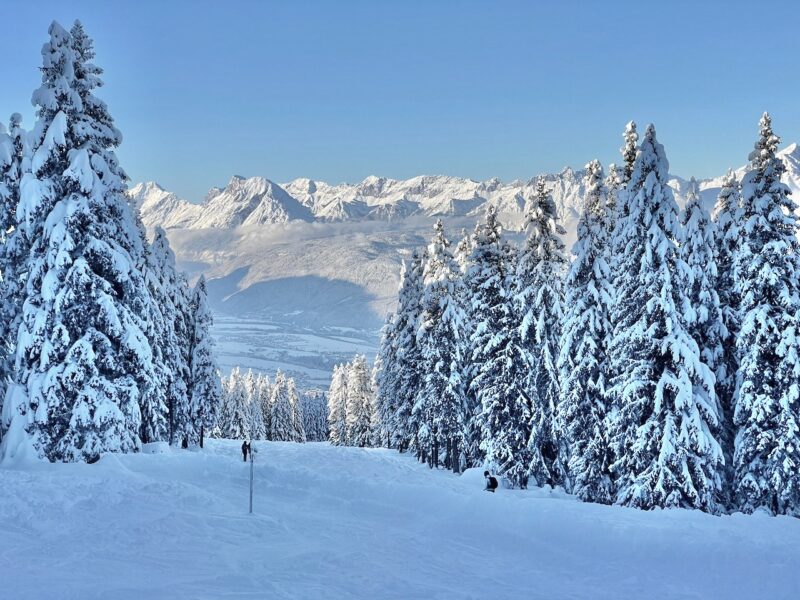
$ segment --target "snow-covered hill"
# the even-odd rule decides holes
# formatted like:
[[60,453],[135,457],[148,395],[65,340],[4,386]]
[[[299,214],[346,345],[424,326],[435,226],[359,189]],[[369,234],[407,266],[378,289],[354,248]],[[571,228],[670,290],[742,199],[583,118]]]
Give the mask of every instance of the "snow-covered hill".
[[[357,184],[337,185],[302,178],[280,185],[260,177],[233,177],[224,189],[211,189],[202,204],[191,204],[153,183],[138,184],[130,190],[146,225],[166,227],[180,265],[194,275],[207,274],[211,304],[226,326],[220,333],[223,366],[239,364],[265,369],[286,368],[302,383],[322,384],[332,362],[349,359],[353,349],[373,354],[382,320],[394,305],[402,259],[429,238],[432,221],[441,216],[451,237],[459,236],[462,229],[471,230],[490,204],[496,206],[506,227],[519,230],[525,201],[531,194],[535,179],[505,183],[495,179],[483,182],[447,176],[422,176],[404,180],[370,177]],[[571,246],[584,191],[583,171],[568,168],[546,176]],[[794,144],[780,152],[788,170],[785,180],[800,199],[800,149]],[[711,208],[721,185],[721,177],[699,181],[706,205]],[[681,204],[688,187],[687,180],[674,176],[671,183]],[[343,335],[349,340],[337,353],[326,339]],[[310,337],[317,340],[320,351],[316,359]],[[242,323],[259,323],[251,329],[238,327]]]
[[434,598],[447,599],[586,598],[604,599],[769,598],[777,600],[795,598],[800,587],[800,519],[754,515],[712,516],[698,511],[672,510],[645,511],[582,503],[569,496],[544,490],[484,492],[481,473],[474,470],[460,476],[433,470],[391,450],[334,447],[324,443],[304,444],[256,442],[254,515],[248,515],[249,465],[242,463],[238,441],[211,441],[204,451],[167,450],[165,454],[105,455],[97,464],[37,464],[0,469],[0,524],[4,551],[0,565],[3,598],[18,600],[49,598],[107,599],[175,599],[248,598],[337,600]]

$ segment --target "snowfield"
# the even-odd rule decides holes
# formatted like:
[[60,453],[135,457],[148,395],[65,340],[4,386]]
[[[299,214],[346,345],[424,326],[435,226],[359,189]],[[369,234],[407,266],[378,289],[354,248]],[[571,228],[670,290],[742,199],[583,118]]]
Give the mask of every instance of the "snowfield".
[[96,465],[39,463],[3,467],[0,471],[0,574],[5,598],[116,598],[329,598],[334,599],[495,598],[797,598],[800,588],[800,519],[759,515],[712,516],[695,511],[669,510],[650,512],[580,503],[570,496],[543,490],[482,492],[482,474],[474,470],[460,477],[430,469],[390,450],[334,447],[325,443],[305,444],[257,442],[255,515],[247,515],[249,465],[242,462],[238,441],[210,441],[202,452],[167,450],[162,454],[106,455]]

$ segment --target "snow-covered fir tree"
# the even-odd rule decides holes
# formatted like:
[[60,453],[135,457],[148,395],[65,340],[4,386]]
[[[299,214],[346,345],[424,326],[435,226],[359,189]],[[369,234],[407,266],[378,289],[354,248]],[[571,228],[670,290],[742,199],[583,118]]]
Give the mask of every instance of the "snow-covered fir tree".
[[417,343],[421,351],[423,382],[413,411],[420,424],[419,439],[432,466],[438,466],[442,454],[445,467],[460,472],[460,456],[468,410],[462,378],[465,320],[460,304],[463,282],[460,271],[449,249],[450,243],[444,233],[442,222],[438,220],[434,226],[434,234],[427,251],[428,258],[424,270],[424,287]]
[[168,415],[168,439],[170,443],[182,443],[185,436],[196,440],[198,432],[194,430],[188,386],[191,379],[189,360],[189,336],[190,323],[186,322],[191,306],[184,288],[185,280],[177,270],[174,256],[165,231],[158,226],[155,230],[150,252],[151,262],[149,269],[153,282],[151,286],[163,317],[163,328],[161,335],[162,352],[168,378],[167,386],[164,392]]
[[624,145],[620,150],[624,163],[619,174],[620,187],[624,188],[631,179],[633,174],[634,166],[638,153],[638,142],[639,138],[635,121],[631,121],[626,124],[623,135]]
[[[395,318],[394,314],[389,314],[381,331],[381,338],[374,368],[375,390],[375,409],[376,425],[375,432],[377,445],[384,445],[388,448],[392,447],[392,438],[397,410],[397,400],[401,392],[398,378],[397,345],[395,323]],[[404,276],[401,272],[401,282]]]
[[461,236],[454,253],[454,258],[462,274],[466,273],[467,268],[472,249],[473,238],[466,229],[461,229]]
[[270,426],[269,439],[275,441],[304,441],[304,433],[301,438],[297,420],[301,417],[298,411],[298,400],[293,380],[287,377],[280,369],[276,374],[272,389]]
[[327,411],[327,401],[325,393],[320,390],[305,390],[301,397],[301,402],[304,428],[307,441],[313,442],[328,441]]
[[[17,226],[29,250],[24,282],[25,295],[18,337],[12,388],[7,396],[17,440],[29,438],[38,453],[52,460],[95,460],[103,451],[136,451],[140,444],[140,399],[147,388],[155,385],[152,355],[142,321],[147,303],[144,279],[136,267],[139,254],[143,252],[132,211],[125,197],[125,176],[113,151],[122,139],[104,103],[92,94],[101,83],[98,69],[92,63],[91,41],[84,36],[77,41],[55,21],[50,27],[50,41],[43,46],[42,86],[33,93],[38,120],[31,136],[31,162],[21,179]],[[25,403],[30,410],[18,410]]]
[[409,448],[417,449],[418,424],[413,413],[413,408],[423,381],[421,349],[417,341],[417,335],[422,307],[422,299],[424,287],[423,273],[425,253],[415,249],[409,265],[404,264],[394,324],[396,351],[394,371],[397,389],[396,411],[393,423],[390,427],[396,447],[402,452]]
[[565,281],[566,300],[559,361],[561,395],[557,413],[557,423],[569,449],[568,467],[570,491],[584,500],[609,504],[613,501],[613,488],[610,473],[611,460],[606,425],[608,410],[606,391],[607,351],[606,345],[610,330],[609,313],[613,295],[610,270],[606,261],[609,232],[607,228],[607,196],[601,163],[595,160],[586,166],[586,193],[582,212],[577,228],[577,240],[572,250],[574,257]]
[[716,286],[723,323],[722,336],[722,355],[716,367],[716,389],[723,416],[720,437],[726,461],[726,482],[732,481],[734,434],[733,416],[734,396],[738,366],[736,339],[739,327],[738,302],[735,285],[734,266],[734,258],[740,242],[740,220],[741,200],[740,185],[733,171],[729,171],[723,180],[713,213],[715,237],[715,252],[717,272]]
[[800,310],[800,249],[798,242],[797,204],[789,197],[789,188],[780,181],[786,167],[776,154],[779,140],[773,131],[770,116],[765,113],[760,120],[760,136],[750,157],[749,170],[742,179],[741,242],[735,253],[735,280],[741,320],[737,335],[739,361],[734,420],[736,428],[734,498],[736,507],[745,512],[764,509],[776,514],[800,515],[800,396],[797,391],[800,374],[800,339],[798,335],[798,314]]
[[307,441],[304,423],[303,406],[293,378],[287,378],[287,392],[292,411],[291,430],[291,441],[303,443]]
[[[27,250],[21,235],[15,235],[17,206],[19,202],[19,190],[23,166],[23,162],[26,158],[25,133],[21,126],[21,117],[17,112],[11,116],[8,133],[0,124],[0,335],[0,401],[5,395],[6,383],[13,375],[14,350],[21,312],[20,308],[23,291],[20,285],[21,276],[26,266]],[[6,420],[0,416],[0,440],[2,438]]]
[[265,429],[267,439],[269,439],[271,423],[271,407],[272,385],[268,376],[262,373],[259,373],[256,380],[256,391],[257,397],[255,400],[258,404],[260,408]]
[[[686,204],[682,218],[682,240],[679,253],[688,270],[684,276],[688,308],[684,312],[688,329],[698,346],[702,361],[715,373],[715,399],[719,423],[715,430],[717,440],[723,448],[723,458],[729,438],[724,418],[730,413],[723,412],[719,395],[727,390],[724,384],[726,376],[723,341],[728,335],[723,319],[717,290],[719,286],[718,281],[715,226],[702,204],[697,182],[692,178],[689,185]],[[723,476],[723,484],[727,478]]]
[[243,379],[242,384],[244,388],[246,397],[249,423],[250,438],[253,440],[262,440],[267,439],[267,434],[260,401],[256,375],[253,373],[252,369],[248,369]]
[[[205,278],[201,276],[194,288],[191,306],[192,315],[191,326],[192,332],[190,350],[190,375],[189,386],[190,414],[193,425],[192,432],[197,436],[196,440],[202,448],[204,433],[213,429],[219,416],[222,396],[219,371],[214,351],[214,340],[211,334],[213,318],[208,302]],[[261,377],[256,385],[260,393]],[[257,401],[261,411],[260,394]]]
[[353,361],[348,366],[346,373],[346,417],[347,445],[359,447],[366,447],[372,445],[373,401],[373,393],[371,382],[370,372],[367,366],[366,358],[362,355],[356,355]]
[[235,367],[229,376],[222,380],[223,396],[222,409],[218,425],[218,432],[221,437],[232,439],[249,439],[251,433],[250,428],[252,422],[247,392],[240,369]]
[[629,214],[622,225],[631,231],[624,232],[625,238],[637,241],[627,245],[621,265],[626,270],[616,291],[614,331],[609,353],[613,358],[612,371],[616,404],[612,425],[616,453],[613,468],[616,478],[618,503],[647,509],[660,506],[696,507],[711,512],[717,511],[722,490],[722,450],[714,434],[719,424],[713,373],[703,360],[699,348],[687,329],[688,300],[681,275],[688,269],[680,258],[677,243],[680,234],[678,209],[668,182],[668,163],[652,124],[647,130],[636,159],[627,191]]
[[468,269],[473,315],[480,320],[474,321],[469,344],[472,368],[470,385],[477,402],[477,412],[474,423],[479,432],[480,450],[488,466],[514,486],[525,485],[530,464],[528,444],[531,420],[531,400],[524,388],[530,358],[521,344],[517,310],[512,297],[513,276],[515,265],[502,238],[502,232],[493,206],[487,212],[485,222],[475,233]]
[[328,420],[329,438],[332,444],[337,445],[348,445],[347,430],[347,373],[348,365],[339,364],[334,367],[332,378],[328,393]]
[[525,388],[532,401],[530,448],[530,472],[539,485],[561,483],[565,477],[567,453],[558,443],[564,439],[559,432],[553,432],[553,417],[559,394],[559,379],[557,366],[560,338],[560,327],[563,317],[563,277],[568,265],[564,252],[564,244],[560,237],[565,232],[557,222],[556,206],[546,187],[544,178],[539,177],[535,193],[526,206],[524,222],[527,238],[518,259],[516,279],[516,300],[521,317],[520,335],[531,361]]

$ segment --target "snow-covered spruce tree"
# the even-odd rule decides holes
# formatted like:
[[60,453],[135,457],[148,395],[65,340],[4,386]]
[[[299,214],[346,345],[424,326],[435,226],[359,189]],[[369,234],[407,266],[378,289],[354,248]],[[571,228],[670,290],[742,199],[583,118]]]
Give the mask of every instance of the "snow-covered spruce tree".
[[631,121],[626,124],[623,135],[624,145],[620,150],[624,163],[620,174],[620,179],[621,187],[626,187],[632,176],[635,162],[638,154],[638,140],[639,140],[636,123]]
[[731,483],[733,476],[734,429],[733,420],[734,396],[738,366],[736,339],[739,328],[738,301],[735,287],[734,266],[734,258],[740,243],[740,221],[741,200],[740,185],[733,171],[729,171],[723,181],[713,213],[715,225],[715,251],[717,270],[716,288],[724,327],[722,331],[722,355],[716,367],[716,387],[718,398],[722,411],[722,424],[720,436],[726,463],[726,482]]
[[150,345],[143,331],[142,315],[147,311],[146,287],[136,264],[142,249],[133,212],[125,197],[125,174],[119,166],[113,150],[122,140],[104,103],[92,94],[100,84],[99,70],[89,62],[93,56],[90,39],[83,37],[78,44],[57,22],[50,25],[50,41],[43,46],[42,85],[33,94],[38,120],[31,137],[31,163],[21,179],[17,224],[29,250],[24,283],[25,294],[17,342],[11,412],[21,403],[28,403],[34,419],[23,425],[39,454],[51,460],[95,460],[104,451],[136,451],[140,444],[140,399],[143,391],[155,383]]
[[186,280],[177,272],[174,255],[165,232],[162,228],[156,226],[150,252],[151,262],[149,269],[153,281],[151,285],[155,299],[160,307],[164,322],[161,341],[163,358],[168,375],[167,387],[163,392],[165,396],[168,414],[168,439],[171,444],[182,443],[186,436],[196,439],[193,423],[188,386],[191,379],[189,363],[189,337],[190,323],[186,322],[191,309],[184,286]]
[[526,241],[518,259],[515,287],[515,299],[521,316],[520,335],[531,364],[525,385],[528,396],[532,399],[531,434],[529,442],[530,458],[530,474],[535,478],[538,485],[563,483],[566,472],[566,451],[558,446],[565,441],[562,432],[553,431],[553,417],[559,394],[559,378],[557,364],[559,354],[560,328],[563,317],[563,278],[568,265],[564,252],[564,244],[560,237],[565,232],[557,222],[555,203],[546,188],[544,177],[539,177],[534,197],[529,200],[525,214]]
[[460,271],[449,249],[450,243],[444,233],[442,222],[438,220],[434,226],[434,234],[427,251],[428,258],[424,270],[424,287],[417,343],[421,350],[423,382],[414,410],[420,424],[420,444],[424,444],[429,465],[438,468],[441,457],[445,467],[460,473],[460,457],[467,417],[467,403],[462,379],[465,320],[460,303],[463,282]]
[[319,442],[328,440],[327,410],[327,400],[324,392],[320,390],[307,390],[302,394],[301,401],[304,427],[307,441],[314,442]]
[[348,445],[346,417],[347,417],[347,372],[349,368],[349,364],[344,365],[340,364],[334,367],[328,394],[328,420],[329,438],[332,444],[337,445]]
[[232,439],[250,439],[251,415],[249,409],[246,388],[239,368],[235,367],[231,372],[230,376],[223,380],[223,400],[221,413],[218,426],[221,437]]
[[750,167],[742,181],[741,244],[735,253],[735,279],[741,319],[737,340],[739,359],[734,419],[736,430],[734,465],[734,502],[737,509],[747,512],[763,509],[775,514],[800,515],[800,399],[798,389],[800,374],[800,341],[797,322],[800,309],[800,253],[795,202],[789,197],[789,188],[780,181],[786,167],[776,154],[780,139],[773,133],[770,115],[765,113],[760,120],[760,136],[750,157]]
[[286,377],[280,369],[276,374],[272,389],[270,427],[269,439],[275,441],[304,441],[304,439],[299,439],[297,419],[299,415],[297,409],[297,396],[293,380]]
[[[715,431],[717,440],[723,449],[723,456],[730,461],[731,454],[726,455],[725,450],[731,440],[725,420],[728,413],[723,412],[719,394],[727,390],[724,384],[726,376],[723,341],[728,335],[724,323],[717,291],[719,285],[715,247],[716,243],[715,227],[708,213],[703,207],[697,182],[692,178],[689,185],[687,201],[682,218],[682,240],[679,253],[688,270],[684,276],[688,308],[684,311],[688,329],[698,346],[702,361],[715,373],[715,391],[716,411],[719,421]],[[723,490],[727,492],[726,468],[723,466]],[[723,496],[720,501],[727,502]]]
[[[21,127],[21,116],[16,113],[11,116],[8,134],[0,124],[0,271],[0,360],[0,407],[6,390],[6,383],[13,374],[14,351],[20,315],[20,300],[22,293],[20,286],[20,271],[25,268],[27,253],[20,245],[22,241],[19,236],[15,236],[17,206],[19,202],[19,187],[22,174],[22,166],[25,150],[24,141],[25,133]],[[0,418],[0,439],[2,439],[6,418]]]
[[[219,371],[214,351],[214,340],[211,334],[213,318],[208,302],[205,278],[201,275],[194,288],[191,306],[191,343],[189,351],[190,361],[189,369],[190,373],[189,387],[190,409],[190,417],[193,424],[192,431],[197,437],[191,440],[198,443],[203,448],[204,434],[213,429],[219,417],[221,406],[221,392]],[[263,413],[261,406],[261,376],[258,377],[255,402]]]
[[557,427],[566,439],[569,450],[568,468],[570,491],[584,500],[609,504],[613,501],[613,490],[610,472],[611,457],[606,427],[608,409],[606,393],[607,352],[606,345],[610,330],[609,312],[613,294],[610,282],[611,274],[606,260],[609,235],[607,227],[606,192],[601,163],[595,160],[586,166],[586,192],[583,209],[577,228],[577,240],[572,250],[574,257],[565,281],[565,311],[559,360],[561,387],[560,403],[556,412]]
[[454,258],[462,275],[466,273],[467,265],[468,267],[469,258],[472,252],[472,248],[473,238],[465,228],[461,230],[461,237],[454,253]]
[[304,426],[304,417],[302,404],[293,378],[287,378],[287,393],[292,411],[291,432],[291,441],[302,443],[306,442],[307,438]]
[[371,445],[372,435],[373,409],[372,398],[373,394],[369,370],[367,366],[366,359],[363,355],[356,355],[354,359],[347,370],[346,418],[347,432],[347,445],[359,447],[366,447]]
[[484,429],[481,415],[482,409],[473,380],[481,367],[480,358],[475,352],[477,348],[476,330],[489,320],[491,316],[488,311],[493,304],[492,294],[495,290],[487,284],[493,272],[485,267],[497,254],[501,243],[500,234],[501,228],[497,220],[496,208],[490,205],[486,212],[484,222],[477,222],[470,239],[470,253],[464,262],[463,271],[464,291],[461,301],[465,314],[466,332],[466,347],[464,351],[464,365],[462,370],[467,406],[467,419],[465,425],[463,454],[465,458],[466,467],[471,468],[483,464],[485,460],[482,444]]
[[509,255],[509,247],[502,239],[502,231],[493,206],[487,210],[485,222],[475,233],[473,247],[469,262],[468,279],[472,286],[477,285],[471,296],[473,313],[478,320],[474,322],[469,342],[471,361],[471,390],[479,404],[474,423],[480,434],[480,450],[488,466],[514,486],[525,485],[530,464],[528,443],[530,435],[531,413],[530,398],[524,389],[529,362],[527,354],[521,344],[518,315],[511,291],[515,264]]
[[651,124],[646,131],[627,190],[630,211],[624,225],[632,230],[625,233],[626,238],[638,241],[626,246],[624,285],[618,288],[614,310],[617,316],[609,354],[614,358],[613,391],[616,402],[612,433],[616,460],[612,468],[616,476],[618,503],[645,509],[656,507],[690,507],[717,512],[722,489],[722,450],[715,436],[719,422],[712,370],[704,362],[697,344],[690,334],[684,312],[689,305],[682,274],[689,270],[680,258],[677,243],[680,234],[678,209],[668,182],[668,162]]
[[271,404],[272,386],[268,376],[260,372],[256,380],[256,390],[257,396],[256,400],[260,408],[264,425],[266,439],[270,440],[271,424]]
[[142,272],[147,288],[147,303],[145,307],[143,330],[150,344],[153,359],[154,373],[154,384],[143,391],[139,401],[141,416],[140,437],[143,442],[163,441],[169,438],[168,414],[165,392],[169,387],[172,374],[165,358],[164,332],[166,331],[163,312],[164,308],[160,301],[161,282],[159,274],[153,271],[153,249],[147,241],[147,233],[138,211],[136,217],[137,232],[144,251],[137,259],[137,269]]
[[616,281],[618,277],[625,277],[618,267],[624,262],[627,255],[627,245],[636,242],[626,237],[632,231],[626,224],[630,211],[626,192],[633,170],[633,166],[638,153],[638,135],[635,122],[631,121],[626,125],[623,135],[624,145],[620,150],[624,163],[620,168],[612,164],[607,182],[608,192],[608,218],[607,227],[610,237],[608,245],[607,259],[612,275],[612,286],[616,291]]
[[394,418],[397,412],[397,399],[400,393],[398,377],[397,360],[397,349],[395,323],[395,318],[393,314],[389,314],[381,333],[381,338],[374,369],[375,375],[375,390],[376,446],[384,445],[390,449],[392,445],[392,435],[394,428]]
[[243,379],[243,384],[245,392],[247,404],[248,416],[250,423],[249,430],[251,440],[262,440],[267,439],[267,434],[263,417],[257,383],[257,376],[249,368]]
[[415,250],[412,255],[410,266],[404,265],[395,320],[396,351],[395,366],[397,385],[397,407],[392,428],[396,447],[402,452],[410,448],[418,451],[418,429],[419,425],[413,412],[416,398],[422,388],[423,380],[421,349],[417,341],[417,335],[422,307],[422,299],[424,287],[423,278],[425,253]]

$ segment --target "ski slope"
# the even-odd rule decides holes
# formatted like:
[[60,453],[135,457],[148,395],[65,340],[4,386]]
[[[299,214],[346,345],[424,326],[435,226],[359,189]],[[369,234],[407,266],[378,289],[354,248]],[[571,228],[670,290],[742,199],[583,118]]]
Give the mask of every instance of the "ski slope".
[[391,450],[331,447],[327,444],[257,443],[255,515],[247,515],[248,465],[243,463],[237,441],[210,441],[204,451],[167,451],[161,454],[105,455],[97,464],[25,464],[0,467],[0,596],[10,599],[311,598],[349,599],[684,598],[797,598],[800,584],[800,519],[759,515],[716,517],[693,511],[674,510],[650,512],[581,503],[568,496],[543,490],[482,492],[482,474],[474,470],[460,477],[429,469]]

